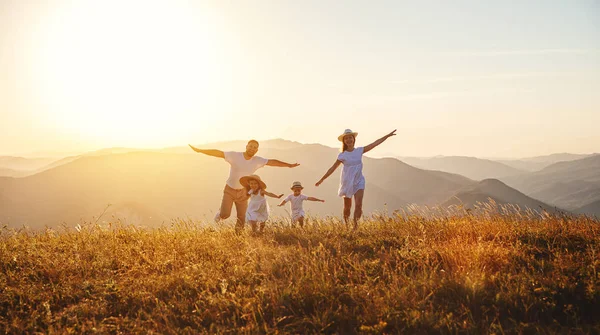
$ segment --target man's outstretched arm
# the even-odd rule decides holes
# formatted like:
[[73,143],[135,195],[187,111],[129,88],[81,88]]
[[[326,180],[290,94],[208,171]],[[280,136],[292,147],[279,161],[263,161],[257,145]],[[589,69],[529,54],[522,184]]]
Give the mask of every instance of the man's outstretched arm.
[[284,162],[274,159],[269,159],[267,163],[266,164],[267,166],[282,167],[286,167],[291,168],[299,166],[301,164],[296,163],[292,164]]
[[191,145],[189,145],[193,151],[211,156],[222,158],[225,158],[223,151],[218,150],[214,149],[200,149],[195,147]]

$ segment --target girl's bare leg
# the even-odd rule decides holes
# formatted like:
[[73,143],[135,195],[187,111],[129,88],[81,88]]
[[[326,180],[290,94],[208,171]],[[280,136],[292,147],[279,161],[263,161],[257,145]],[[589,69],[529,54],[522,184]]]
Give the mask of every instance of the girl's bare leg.
[[355,200],[354,221],[354,229],[358,229],[358,221],[361,217],[363,212],[362,210],[364,193],[364,189],[361,189],[356,192],[354,196]]
[[343,213],[344,221],[347,225],[351,210],[352,202],[352,198],[347,198],[345,197],[343,198],[344,204]]
[[250,224],[252,229],[252,232],[255,233],[257,232],[257,222],[255,221],[249,221]]

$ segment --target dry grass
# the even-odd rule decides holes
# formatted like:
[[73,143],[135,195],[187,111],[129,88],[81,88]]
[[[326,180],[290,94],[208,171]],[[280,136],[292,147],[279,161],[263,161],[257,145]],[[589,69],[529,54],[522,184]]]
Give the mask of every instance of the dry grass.
[[537,215],[496,215],[488,212],[480,215],[460,214],[431,216],[409,215],[375,216],[365,222],[357,233],[349,230],[335,219],[322,219],[310,222],[304,230],[271,223],[263,236],[236,236],[231,228],[212,228],[181,221],[168,228],[146,229],[117,225],[110,228],[90,225],[75,230],[39,232],[3,230],[0,248],[0,333],[13,333],[275,333],[531,333],[600,332],[600,222],[584,217]]

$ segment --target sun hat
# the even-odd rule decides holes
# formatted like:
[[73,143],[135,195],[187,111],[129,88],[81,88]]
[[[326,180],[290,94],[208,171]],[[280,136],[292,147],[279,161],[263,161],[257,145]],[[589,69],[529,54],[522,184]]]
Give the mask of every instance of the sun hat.
[[294,181],[291,188],[289,189],[293,189],[292,190],[297,187],[300,187],[301,189],[305,188],[300,184],[302,183],[298,181]]
[[338,136],[338,140],[341,142],[343,142],[344,137],[348,135],[353,135],[351,136],[355,137],[359,134],[356,132],[354,132],[350,129],[346,129],[342,135]]
[[249,182],[251,179],[257,181],[262,189],[265,190],[267,187],[266,183],[261,180],[260,176],[253,174],[254,175],[250,175],[242,177],[239,181],[241,185],[247,188],[248,186],[249,188]]

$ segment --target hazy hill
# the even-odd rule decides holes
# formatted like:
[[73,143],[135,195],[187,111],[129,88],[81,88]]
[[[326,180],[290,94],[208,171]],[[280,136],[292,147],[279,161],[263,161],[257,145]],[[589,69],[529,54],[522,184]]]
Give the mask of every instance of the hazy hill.
[[56,160],[55,158],[29,158],[9,156],[0,156],[0,167],[5,168],[16,170],[34,170],[50,163]]
[[582,207],[576,210],[575,212],[581,214],[585,214],[600,217],[600,200],[597,200]]
[[[77,222],[81,219],[90,220],[102,213],[107,204],[113,204],[109,209],[119,208],[125,204],[137,204],[144,207],[129,211],[143,213],[150,208],[153,214],[129,215],[135,217],[172,218],[177,217],[204,218],[211,219],[219,205],[229,166],[224,160],[195,153],[188,149],[188,153],[182,154],[151,152],[137,152],[79,157],[73,161],[28,177],[0,179],[0,195],[4,200],[0,204],[0,221],[13,225],[25,224],[37,227],[45,225],[54,226],[61,222]],[[442,202],[461,188],[474,182],[464,177],[446,173],[420,170],[394,159],[374,159],[365,157],[365,175],[368,180],[364,207],[366,212],[398,208],[409,203],[433,204]],[[313,185],[326,171],[335,160],[339,150],[315,144],[298,146],[294,149],[267,149],[262,145],[259,155],[291,162],[298,162],[302,165],[294,169],[266,167],[259,171],[273,193],[290,194],[289,187],[294,180],[300,180],[305,186],[305,194],[325,199],[326,203],[306,203],[307,213],[323,215],[340,215],[342,201],[337,196],[341,168],[318,188]],[[290,207],[278,208],[279,199],[268,199],[275,215],[286,215]]]
[[11,177],[21,177],[36,173],[36,171],[46,165],[47,165],[56,160],[55,158],[31,158],[8,156],[0,156],[0,176]]
[[576,160],[592,156],[598,154],[582,154],[560,153],[555,154],[518,159],[519,160],[496,160],[496,161],[512,167],[517,169],[524,170],[532,172],[534,171],[538,171],[553,164],[560,162],[564,162]]
[[16,178],[28,175],[29,172],[28,171],[9,169],[11,168],[4,168],[0,167],[0,176],[7,177],[14,177]]
[[430,170],[435,170],[459,174],[475,180],[480,180],[488,178],[498,178],[520,174],[527,171],[522,170],[494,161],[485,159],[481,159],[473,157],[455,156],[448,156],[446,157],[418,158],[416,157],[400,157],[399,159],[409,164],[419,168]]
[[573,161],[556,163],[545,168],[539,171],[517,176],[507,177],[502,179],[506,184],[519,190],[532,197],[553,205],[566,209],[573,210],[579,208],[596,200],[600,200],[600,155],[596,155]]
[[510,204],[517,205],[522,209],[528,208],[536,210],[544,209],[548,211],[554,211],[554,207],[548,205],[532,198],[510,187],[496,179],[486,179],[474,185],[467,186],[441,205],[446,206],[463,204],[467,208],[473,208],[476,203],[487,203],[491,197],[497,204]]

